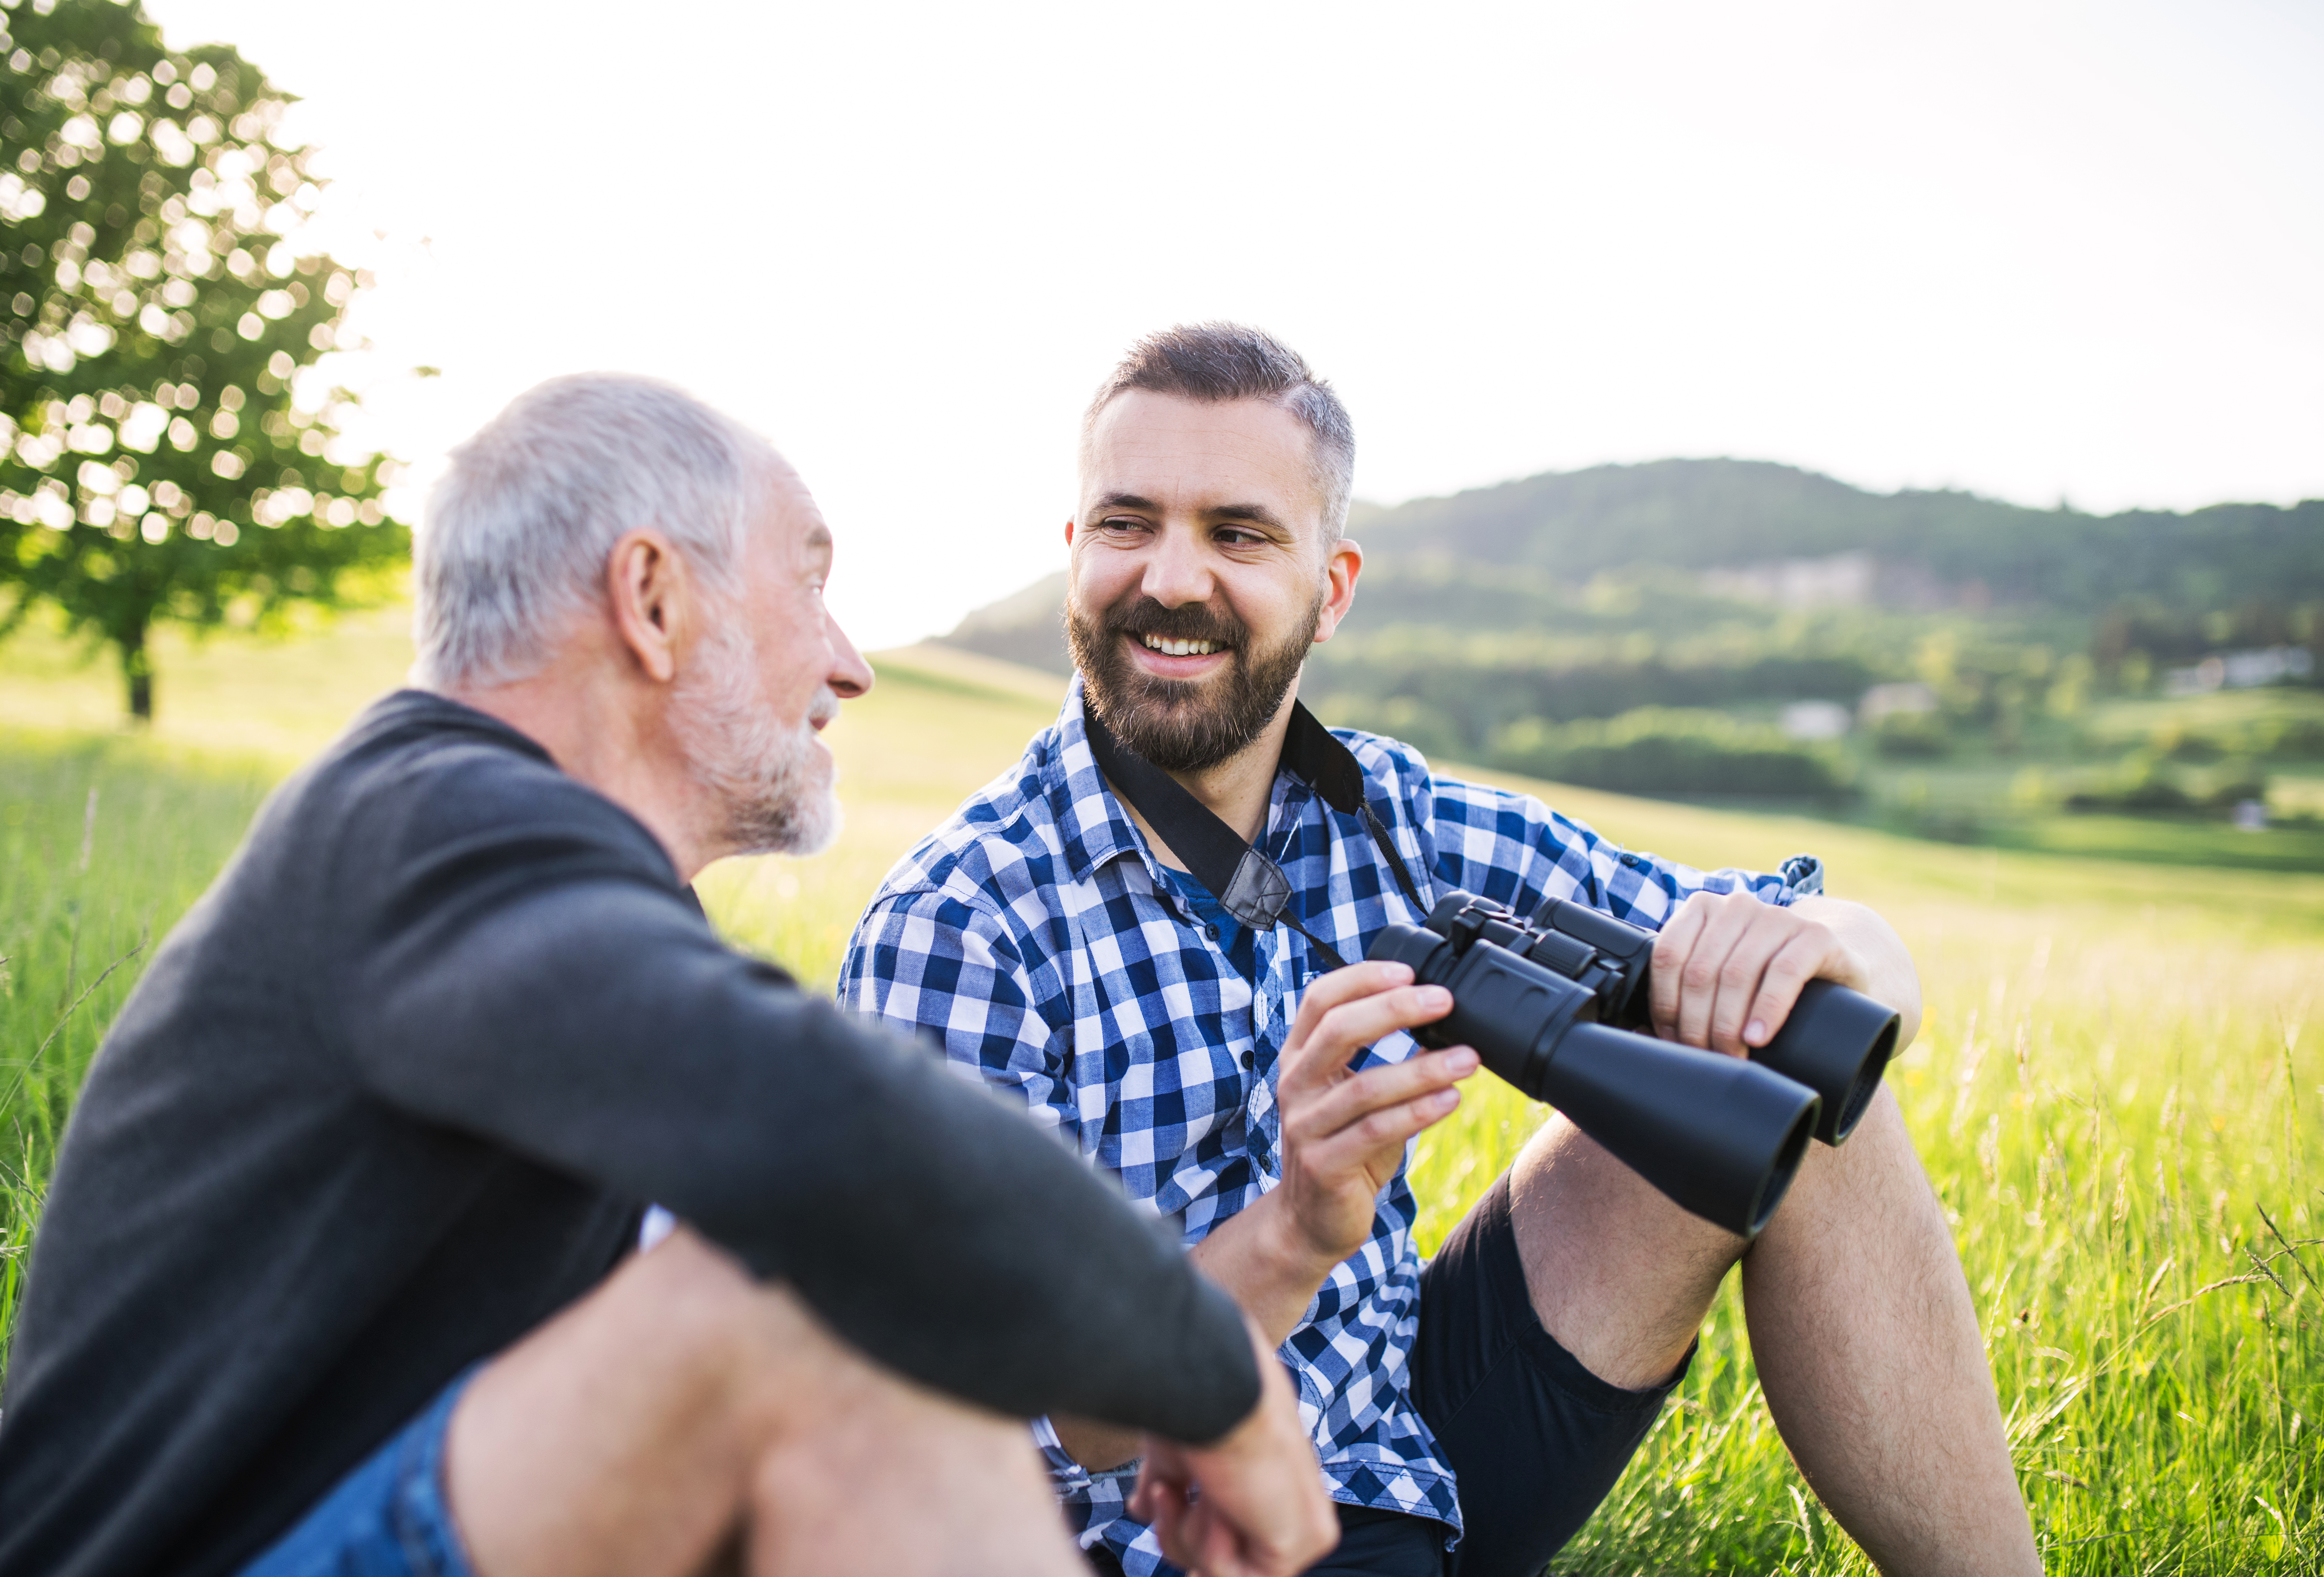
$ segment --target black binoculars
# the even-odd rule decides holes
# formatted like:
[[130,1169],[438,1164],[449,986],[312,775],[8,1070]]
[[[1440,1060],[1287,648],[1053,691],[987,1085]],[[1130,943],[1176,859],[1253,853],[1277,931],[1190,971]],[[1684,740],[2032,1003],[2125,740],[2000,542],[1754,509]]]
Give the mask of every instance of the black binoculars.
[[1471,1045],[1486,1066],[1530,1097],[1549,1102],[1683,1208],[1748,1238],[1774,1215],[1812,1135],[1836,1145],[1847,1137],[1867,1109],[1897,1040],[1899,1017],[1892,1009],[1830,982],[1810,982],[1779,1032],[1748,1061],[1662,1041],[1647,1033],[1653,934],[1579,904],[1553,899],[1526,924],[1499,905],[1456,889],[1437,904],[1425,929],[1392,924],[1372,943],[1367,956],[1406,963],[1421,982],[1447,986],[1455,1000],[1451,1015],[1416,1032],[1425,1046]]

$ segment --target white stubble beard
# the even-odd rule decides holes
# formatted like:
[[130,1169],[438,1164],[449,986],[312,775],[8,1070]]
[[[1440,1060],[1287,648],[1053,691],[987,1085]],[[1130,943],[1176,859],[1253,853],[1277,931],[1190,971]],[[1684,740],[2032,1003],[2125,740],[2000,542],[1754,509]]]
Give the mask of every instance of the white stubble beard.
[[835,715],[838,697],[825,687],[819,691],[810,716],[793,725],[782,723],[766,701],[756,659],[755,644],[739,617],[718,618],[694,663],[675,686],[669,717],[696,781],[713,796],[724,816],[717,830],[725,853],[809,855],[827,848],[838,835],[843,816],[835,793],[835,769],[815,724]]

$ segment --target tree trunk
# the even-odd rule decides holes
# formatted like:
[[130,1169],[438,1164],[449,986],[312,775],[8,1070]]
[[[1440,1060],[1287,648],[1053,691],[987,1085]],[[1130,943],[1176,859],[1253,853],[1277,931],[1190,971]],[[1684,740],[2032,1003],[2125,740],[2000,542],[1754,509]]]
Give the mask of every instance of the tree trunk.
[[144,626],[139,625],[124,633],[118,640],[122,666],[126,683],[128,708],[133,718],[140,724],[151,724],[152,717],[152,670]]

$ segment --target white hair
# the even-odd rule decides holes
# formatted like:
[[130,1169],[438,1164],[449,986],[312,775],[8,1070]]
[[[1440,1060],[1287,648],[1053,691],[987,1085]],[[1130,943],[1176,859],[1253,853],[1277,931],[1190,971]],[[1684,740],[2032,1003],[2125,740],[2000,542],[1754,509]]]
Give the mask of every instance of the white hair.
[[767,441],[671,385],[630,374],[585,374],[550,379],[520,396],[451,455],[449,468],[433,488],[415,545],[414,682],[429,687],[488,687],[527,678],[545,664],[573,620],[604,606],[606,559],[622,534],[651,526],[669,538],[715,597],[737,595],[747,530],[767,507],[778,459]]

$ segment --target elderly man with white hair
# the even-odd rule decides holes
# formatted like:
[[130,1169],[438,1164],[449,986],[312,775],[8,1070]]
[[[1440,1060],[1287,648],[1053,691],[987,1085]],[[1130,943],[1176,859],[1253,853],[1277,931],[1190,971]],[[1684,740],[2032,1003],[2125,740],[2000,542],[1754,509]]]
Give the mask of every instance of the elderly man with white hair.
[[[1058,1411],[1147,1432],[1140,1502],[1194,1569],[1288,1574],[1329,1547],[1333,1522],[1286,1378],[1250,1324],[1158,1230],[1050,1139],[908,1042],[846,1015],[716,940],[686,883],[721,855],[818,848],[835,827],[832,763],[816,733],[873,676],[823,606],[833,540],[803,484],[766,443],[674,390],[634,378],[558,379],[522,397],[456,454],[419,541],[416,687],[383,698],[267,803],[242,851],[162,946],[106,1038],[65,1137],[32,1260],[0,1413],[0,1573],[677,1574],[724,1566],[772,1572],[1065,1573],[1080,1570],[1019,1420]],[[687,1223],[648,1252],[632,1251],[647,1200]]]

